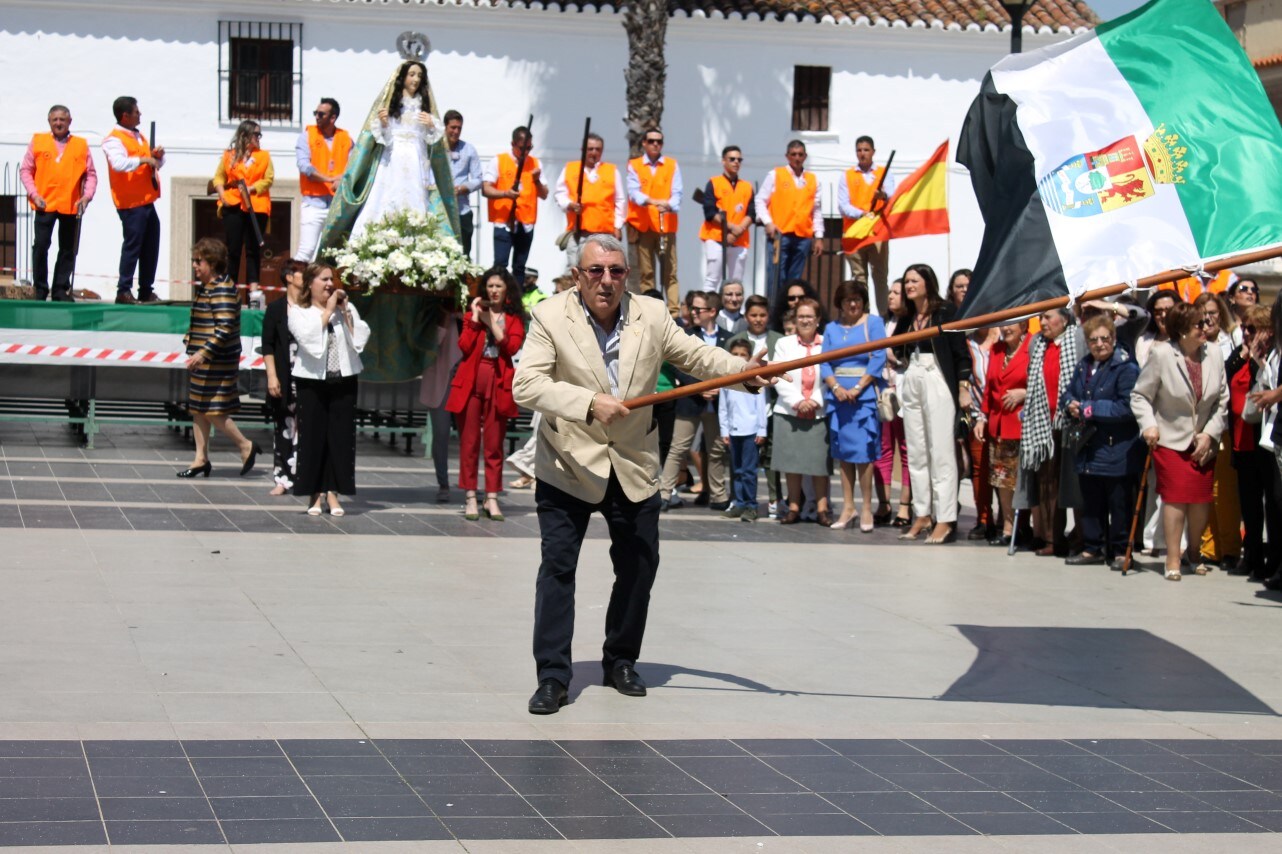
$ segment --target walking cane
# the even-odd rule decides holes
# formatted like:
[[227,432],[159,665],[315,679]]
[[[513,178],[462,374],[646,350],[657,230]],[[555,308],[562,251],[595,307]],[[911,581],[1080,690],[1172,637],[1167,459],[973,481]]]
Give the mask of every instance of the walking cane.
[[75,222],[75,235],[73,245],[73,254],[68,297],[74,300],[74,286],[76,267],[80,245],[83,216],[83,209],[77,211]]
[[720,281],[723,286],[727,279],[727,251],[728,245],[727,241],[728,217],[725,211],[721,211],[721,236],[720,240],[721,248],[721,272]]
[[780,262],[781,258],[781,254],[782,232],[778,232],[773,242],[772,258],[774,269],[774,281],[771,292],[772,301],[777,295],[780,284],[781,274]]
[[1151,449],[1146,458],[1141,478],[1139,493],[1132,520],[1122,571],[1123,577],[1127,574],[1132,564],[1132,556],[1138,521],[1145,501],[1147,489],[1147,477],[1153,457]]
[[1010,542],[1008,546],[1008,556],[1012,556],[1016,553],[1019,530],[1019,523],[1021,510],[1015,509],[1013,512],[1013,516]]

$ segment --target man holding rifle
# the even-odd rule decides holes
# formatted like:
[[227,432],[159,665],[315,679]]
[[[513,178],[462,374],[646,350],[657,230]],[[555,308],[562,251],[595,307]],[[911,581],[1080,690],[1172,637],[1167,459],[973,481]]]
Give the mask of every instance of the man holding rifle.
[[[865,134],[856,140],[856,165],[847,170],[838,187],[838,206],[843,218],[843,236],[858,219],[883,211],[885,204],[896,188],[894,178],[886,171],[886,167],[874,167],[873,160],[875,153],[874,140]],[[849,262],[852,279],[869,288],[870,271],[872,281],[870,290],[874,295],[876,311],[885,311],[888,289],[888,247],[886,243],[872,244],[851,252],[849,247],[856,239],[843,237],[843,249]]]
[[539,200],[548,197],[548,188],[541,180],[541,166],[538,159],[528,154],[532,149],[532,133],[526,125],[513,129],[510,153],[500,153],[486,165],[481,192],[488,200],[488,215],[494,230],[494,264],[509,269],[518,283],[524,282],[526,261],[532,244]]
[[95,194],[97,178],[86,140],[70,134],[71,116],[68,108],[59,104],[50,108],[47,116],[50,132],[34,134],[21,164],[20,174],[34,217],[33,271],[35,298],[41,302],[49,298],[48,254],[56,225],[59,247],[54,272],[52,297],[53,301],[72,301],[72,275],[82,214]]
[[[659,302],[626,293],[628,270],[623,244],[611,235],[587,236],[573,274],[576,286],[542,302],[535,308],[512,390],[517,404],[544,414],[535,445],[536,497],[542,556],[536,587],[533,647],[539,685],[527,706],[531,714],[554,714],[567,702],[571,673],[575,578],[582,543],[591,515],[600,511],[608,524],[615,581],[606,613],[602,666],[604,684],[627,696],[645,696],[647,687],[635,668],[644,633],[651,590],[658,568],[658,433],[649,408],[631,412],[622,400],[653,391],[662,362],[703,378],[719,376],[760,365],[703,343],[701,336],[684,334]],[[748,380],[750,386],[768,385],[773,381],[759,377]]]
[[679,311],[679,287],[677,277],[676,235],[678,224],[678,214],[683,192],[681,172],[675,159],[663,156],[664,134],[660,128],[650,128],[642,135],[642,155],[629,161],[627,178],[629,241],[637,247],[641,292],[647,292],[656,286],[656,266],[661,274],[670,314],[675,317]]
[[[137,98],[122,96],[113,101],[113,112],[118,125],[102,140],[102,148],[107,161],[111,193],[121,221],[123,234],[116,304],[157,303],[160,298],[153,292],[160,245],[160,221],[155,209],[155,202],[160,196],[158,170],[164,163],[164,147],[153,147],[138,129],[141,119]],[[135,269],[139,275],[138,298],[132,294]]]
[[567,214],[567,231],[564,246],[567,252],[567,266],[571,268],[576,264],[579,248],[585,238],[593,234],[608,234],[620,239],[626,215],[626,199],[621,173],[614,164],[602,162],[604,142],[600,135],[590,132],[585,135],[581,161],[567,163],[557,181],[555,195],[556,203]]
[[705,290],[715,292],[727,281],[743,282],[749,246],[749,232],[754,220],[753,190],[751,184],[739,178],[743,157],[739,146],[729,145],[722,150],[723,175],[711,178],[703,191],[702,206],[705,220],[700,231],[700,238],[704,245],[705,265]]

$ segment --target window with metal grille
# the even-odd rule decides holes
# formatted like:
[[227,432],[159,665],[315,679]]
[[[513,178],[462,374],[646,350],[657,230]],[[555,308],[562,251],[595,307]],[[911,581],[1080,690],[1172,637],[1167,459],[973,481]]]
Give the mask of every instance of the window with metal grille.
[[793,106],[792,111],[792,131],[828,131],[831,67],[803,66],[794,66]]
[[249,119],[276,126],[301,125],[302,25],[265,22],[224,22],[219,22],[220,121],[231,123]]

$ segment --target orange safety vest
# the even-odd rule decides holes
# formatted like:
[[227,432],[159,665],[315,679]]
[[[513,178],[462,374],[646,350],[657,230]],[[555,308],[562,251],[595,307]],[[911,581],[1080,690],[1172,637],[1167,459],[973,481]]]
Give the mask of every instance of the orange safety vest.
[[[154,167],[142,165],[130,172],[119,172],[113,169],[108,158],[108,173],[113,202],[118,209],[131,209],[154,203],[160,196],[160,190],[153,185]],[[151,148],[145,137],[134,135],[117,127],[108,135],[117,139],[123,144],[127,157],[151,157]]]
[[[319,171],[330,176],[341,176],[346,168],[352,146],[351,136],[344,130],[336,129],[332,139],[327,141],[314,124],[306,127],[310,156],[310,163]],[[300,191],[303,196],[333,197],[335,188],[324,182],[300,173],[299,180]]]
[[[642,156],[629,161],[629,165],[638,177],[641,192],[648,198],[654,201],[668,201],[672,194],[672,188],[677,166],[676,161],[669,157],[663,157],[657,169],[652,169]],[[629,200],[626,222],[640,232],[660,232],[671,234],[677,232],[678,220],[676,213],[665,214],[661,225],[659,212],[652,205],[638,206]]]
[[[615,214],[616,166],[601,161],[597,167],[597,180],[593,182],[584,177],[581,219],[581,231],[588,234],[613,233],[615,229]],[[567,164],[565,172],[566,184],[571,201],[580,201],[576,196],[581,165],[581,160]],[[576,214],[567,210],[567,228],[573,230],[576,225]]]
[[811,172],[803,172],[804,188],[796,188],[794,173],[790,167],[776,167],[774,191],[767,205],[774,224],[782,233],[790,234],[802,239],[814,236],[813,218],[817,188],[817,177]]
[[[264,179],[271,165],[270,152],[260,149],[251,153],[247,160],[232,163],[234,152],[230,150],[224,152],[222,162],[225,179],[223,195],[229,205],[240,207],[243,203],[238,183],[243,180],[250,189]],[[265,191],[257,194],[251,194],[252,209],[257,213],[270,214],[271,210],[270,192]]]
[[[885,171],[885,167],[874,167],[872,184],[867,183],[863,173],[856,167],[850,167],[845,174],[851,206],[870,213],[873,203],[874,192],[879,184]],[[855,251],[856,238],[847,238],[843,236],[843,252],[848,254]],[[843,217],[843,235],[856,220]]]
[[[32,136],[31,147],[35,162],[34,182],[38,193],[46,202],[45,212],[74,215],[82,193],[83,182],[88,166],[90,156],[87,142],[82,138],[69,135],[60,155],[53,133],[39,133]],[[29,200],[30,207],[35,211],[36,205]]]
[[[539,161],[534,156],[527,156],[523,167],[521,184],[516,205],[516,218],[518,222],[528,225],[534,225],[537,219],[537,210],[538,198],[534,180],[529,176],[533,171],[540,168]],[[495,188],[501,190],[511,189],[515,184],[517,169],[516,161],[510,153],[499,153],[497,160],[497,179],[494,183]],[[488,218],[491,223],[506,225],[511,218],[513,199],[488,199]]]
[[[711,179],[718,210],[725,212],[728,224],[733,227],[748,218],[750,213],[748,206],[752,198],[752,188],[750,182],[740,179],[733,186],[723,174]],[[722,228],[719,218],[709,221],[705,220],[700,228],[699,239],[705,241],[720,242],[722,238]],[[749,246],[749,230],[744,230],[734,242],[734,246],[745,247]]]
[[1168,290],[1175,291],[1183,301],[1191,303],[1204,292],[1219,293],[1225,292],[1236,276],[1228,269],[1219,271],[1204,287],[1200,278],[1196,276],[1190,276],[1171,283],[1167,283],[1157,286],[1157,290]]

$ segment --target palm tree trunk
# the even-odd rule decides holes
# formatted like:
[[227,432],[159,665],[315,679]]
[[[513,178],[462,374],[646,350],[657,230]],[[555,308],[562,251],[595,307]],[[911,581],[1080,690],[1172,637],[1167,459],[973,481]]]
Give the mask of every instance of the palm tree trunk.
[[633,0],[626,8],[623,25],[628,37],[629,59],[625,74],[627,111],[626,123],[631,157],[640,154],[640,140],[648,128],[661,126],[666,76],[665,43],[669,12],[666,0]]

